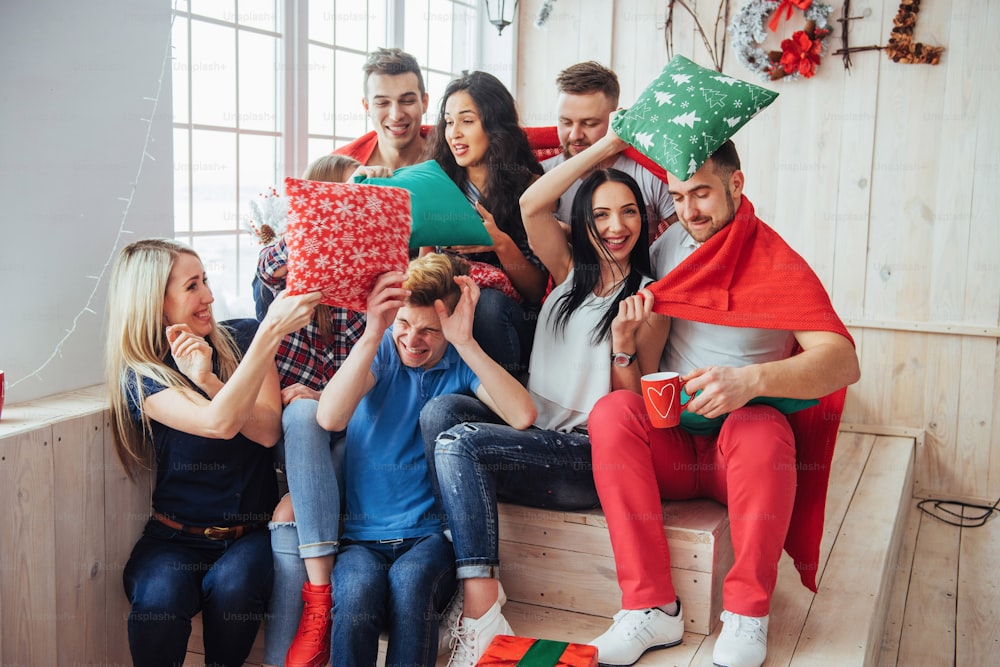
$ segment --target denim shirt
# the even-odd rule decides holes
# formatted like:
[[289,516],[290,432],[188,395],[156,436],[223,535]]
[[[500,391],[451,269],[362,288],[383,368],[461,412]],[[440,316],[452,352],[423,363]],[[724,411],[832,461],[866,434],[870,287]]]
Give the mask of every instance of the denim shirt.
[[[215,439],[182,432],[150,419],[156,462],[156,481],[152,499],[154,509],[186,525],[197,526],[228,526],[268,519],[277,499],[277,487],[273,464],[272,450],[253,442],[240,433],[230,440]],[[258,326],[255,319],[242,319],[219,323],[230,330],[242,355],[249,346]],[[167,388],[150,378],[142,378],[141,388],[144,398]],[[141,406],[130,389],[129,406],[133,419],[141,421]],[[165,363],[176,370],[172,356],[168,353]],[[213,371],[218,372],[218,357],[213,353]],[[193,389],[205,394],[192,384]],[[133,376],[130,388],[135,386]]]

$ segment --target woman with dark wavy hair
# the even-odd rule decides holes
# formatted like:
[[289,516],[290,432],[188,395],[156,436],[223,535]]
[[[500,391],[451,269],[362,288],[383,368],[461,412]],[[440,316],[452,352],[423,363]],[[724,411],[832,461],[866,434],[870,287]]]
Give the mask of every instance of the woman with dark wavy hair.
[[517,199],[543,172],[520,125],[514,99],[504,85],[490,73],[475,71],[451,81],[442,96],[438,121],[429,143],[429,157],[435,160],[462,190],[481,216],[493,242],[492,246],[458,246],[445,249],[462,255],[473,263],[472,277],[491,276],[487,282],[480,280],[482,291],[475,318],[474,337],[493,359],[512,372],[522,370],[530,351],[534,317],[547,285],[547,270],[530,249]]
[[[473,667],[496,634],[513,634],[501,610],[505,599],[499,585],[498,501],[555,510],[576,510],[598,506],[599,500],[593,479],[588,421],[593,404],[614,389],[640,390],[640,375],[656,371],[668,332],[669,320],[652,313],[653,296],[645,287],[653,280],[648,256],[647,213],[637,182],[619,169],[597,169],[601,161],[620,152],[626,145],[610,130],[605,137],[536,180],[519,199],[523,222],[533,247],[551,275],[554,286],[540,310],[527,387],[538,411],[532,428],[520,431],[508,427],[462,396],[438,397],[421,414],[421,424],[444,423],[443,417],[432,422],[432,414],[462,414],[461,423],[438,434],[428,458],[433,458],[442,503],[452,535],[456,558],[456,573],[463,595],[461,616],[449,622],[453,653],[448,667]],[[559,197],[579,178],[584,178],[573,201],[570,245],[554,213]]]

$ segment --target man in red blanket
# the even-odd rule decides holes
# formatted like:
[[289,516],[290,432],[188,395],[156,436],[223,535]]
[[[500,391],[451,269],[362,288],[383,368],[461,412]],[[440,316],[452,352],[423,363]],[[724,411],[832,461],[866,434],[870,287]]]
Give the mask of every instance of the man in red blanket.
[[[769,608],[783,546],[793,556],[804,584],[814,590],[829,467],[846,386],[861,376],[853,341],[831,306],[828,295],[814,272],[773,230],[755,216],[752,204],[742,195],[744,180],[735,146],[727,140],[688,181],[667,177],[681,225],[672,225],[652,248],[654,269],[662,278],[651,286],[655,312],[671,318],[670,334],[660,369],[680,372],[690,399],[678,428],[658,429],[650,424],[641,395],[626,391],[613,392],[596,404],[589,420],[595,482],[609,526],[624,607],[609,630],[595,640],[601,665],[631,665],[647,650],[681,643],[685,623],[670,575],[670,556],[662,521],[661,499],[712,498],[728,505],[735,561],[723,584],[723,629],[714,647],[713,662],[722,667],[758,667],[765,659]],[[636,350],[613,350],[632,355]]]
[[421,126],[421,120],[428,106],[428,98],[419,64],[413,56],[397,48],[379,48],[370,53],[364,67],[364,97],[361,103],[376,129],[337,149],[333,153],[350,156],[366,166],[382,166],[392,169],[415,164],[421,160],[430,126]]

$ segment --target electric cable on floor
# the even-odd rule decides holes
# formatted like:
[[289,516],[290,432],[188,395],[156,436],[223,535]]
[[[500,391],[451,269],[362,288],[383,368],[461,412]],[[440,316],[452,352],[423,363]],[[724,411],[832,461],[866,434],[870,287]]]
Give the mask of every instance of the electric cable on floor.
[[[981,527],[985,524],[1000,505],[1000,498],[991,506],[939,499],[927,499],[917,502],[918,509],[935,518],[950,525],[966,528]],[[965,516],[965,509],[976,510],[981,510],[981,513],[973,516]],[[958,522],[948,517],[948,516],[957,518]],[[934,509],[929,509],[924,505],[929,505]],[[953,508],[957,508],[962,511],[956,512]]]

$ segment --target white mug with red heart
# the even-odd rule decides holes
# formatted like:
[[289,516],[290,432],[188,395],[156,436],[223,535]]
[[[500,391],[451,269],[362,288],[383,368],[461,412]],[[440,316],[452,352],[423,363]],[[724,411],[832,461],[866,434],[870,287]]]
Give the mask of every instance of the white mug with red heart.
[[642,376],[641,381],[642,394],[648,415],[653,426],[659,428],[668,428],[678,426],[680,419],[680,413],[689,398],[686,393],[682,404],[682,383],[680,374],[676,372],[658,372]]

